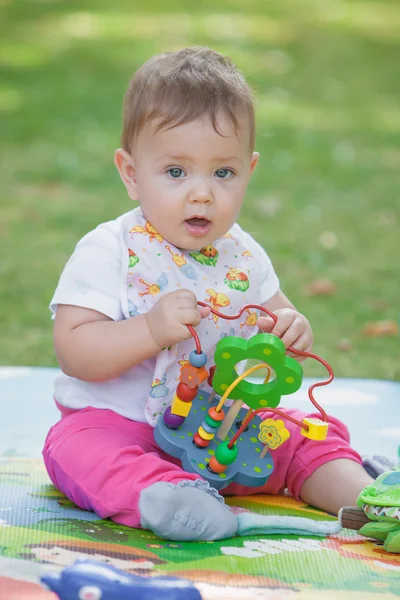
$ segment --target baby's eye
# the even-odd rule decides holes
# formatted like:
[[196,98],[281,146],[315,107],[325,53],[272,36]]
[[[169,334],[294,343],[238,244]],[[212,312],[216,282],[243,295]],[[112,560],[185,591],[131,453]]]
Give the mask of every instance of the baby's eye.
[[215,173],[215,175],[219,178],[224,179],[228,179],[234,175],[233,171],[229,169],[225,168],[221,168],[223,169],[218,169]]
[[167,170],[167,172],[171,177],[176,179],[181,178],[185,175],[184,170],[178,167],[172,167]]

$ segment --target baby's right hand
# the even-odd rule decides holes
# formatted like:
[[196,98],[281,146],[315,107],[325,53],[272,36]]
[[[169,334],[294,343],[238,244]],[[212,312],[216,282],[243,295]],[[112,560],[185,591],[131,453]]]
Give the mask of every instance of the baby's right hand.
[[181,289],[164,295],[159,299],[146,316],[150,332],[156,344],[163,348],[177,343],[191,337],[191,333],[187,327],[187,325],[197,326],[203,318],[210,314],[210,309],[205,307],[198,306],[196,297],[192,291],[185,289]]

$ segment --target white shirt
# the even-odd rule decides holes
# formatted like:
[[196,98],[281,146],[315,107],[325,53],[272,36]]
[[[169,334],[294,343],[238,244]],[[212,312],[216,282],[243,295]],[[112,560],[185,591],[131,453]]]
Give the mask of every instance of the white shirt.
[[[96,310],[117,321],[148,312],[162,294],[181,288],[191,289],[199,300],[206,301],[224,314],[235,314],[246,304],[263,304],[279,290],[279,282],[269,258],[259,244],[236,224],[226,235],[197,253],[179,249],[162,238],[144,218],[141,209],[137,208],[111,221],[100,225],[82,239],[65,267],[50,305],[51,312],[55,313],[59,304],[67,304]],[[170,405],[178,383],[180,367],[195,347],[193,339],[189,339],[164,350],[156,356],[134,367],[119,377],[109,381],[93,383],[60,374],[55,380],[55,397],[58,403],[71,409],[81,409],[88,406],[111,409],[132,420],[149,423],[154,426],[166,407]],[[238,320],[226,320],[210,315],[196,329],[208,358],[206,369],[213,365],[213,356],[217,342],[227,335],[237,335],[247,339],[257,332],[255,324],[257,311],[247,309]],[[205,381],[201,388],[211,390]]]

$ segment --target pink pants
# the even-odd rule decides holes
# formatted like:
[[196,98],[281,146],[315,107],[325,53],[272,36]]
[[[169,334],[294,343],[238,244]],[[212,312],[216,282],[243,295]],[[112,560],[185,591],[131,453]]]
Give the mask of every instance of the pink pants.
[[[100,516],[133,527],[140,527],[139,498],[142,490],[154,483],[162,481],[176,483],[182,480],[193,480],[201,478],[196,474],[188,473],[182,469],[180,461],[164,453],[155,443],[151,426],[129,420],[112,411],[88,407],[78,411],[63,410],[63,415],[60,421],[52,427],[48,434],[43,452],[44,459],[49,476],[56,487],[81,508],[93,511]],[[286,488],[298,499],[303,483],[322,464],[340,458],[347,458],[361,463],[361,458],[349,445],[348,429],[337,419],[330,417],[329,433],[325,441],[316,442],[302,436],[299,427],[289,421],[285,423],[291,434],[290,439],[273,452],[274,470],[264,486],[257,488],[249,488],[233,483],[222,491],[222,495],[247,495],[256,493],[279,494]],[[306,415],[300,411],[290,409],[280,409],[300,420]],[[262,418],[277,416],[266,411]]]

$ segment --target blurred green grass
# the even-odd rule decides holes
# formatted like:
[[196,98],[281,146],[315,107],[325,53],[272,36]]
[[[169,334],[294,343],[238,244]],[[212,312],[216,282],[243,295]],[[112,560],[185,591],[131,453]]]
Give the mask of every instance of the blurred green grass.
[[[60,273],[79,238],[96,225],[131,209],[113,165],[113,150],[119,143],[122,98],[132,72],[152,54],[191,45],[207,45],[231,56],[256,90],[258,109],[258,142],[261,161],[250,187],[240,222],[265,246],[274,261],[284,291],[312,323],[316,338],[315,351],[325,357],[338,375],[400,379],[399,336],[368,338],[361,333],[366,323],[384,319],[397,322],[399,313],[400,119],[399,98],[400,6],[396,0],[312,0],[296,1],[188,0],[150,0],[146,3],[127,1],[3,0],[0,57],[4,66],[0,90],[0,106],[3,117],[1,142],[2,194],[0,209],[0,365],[55,365],[48,305]],[[337,287],[331,296],[307,295],[307,285],[323,276]],[[319,366],[306,363],[306,375],[323,374]]]

